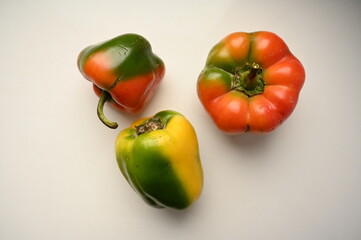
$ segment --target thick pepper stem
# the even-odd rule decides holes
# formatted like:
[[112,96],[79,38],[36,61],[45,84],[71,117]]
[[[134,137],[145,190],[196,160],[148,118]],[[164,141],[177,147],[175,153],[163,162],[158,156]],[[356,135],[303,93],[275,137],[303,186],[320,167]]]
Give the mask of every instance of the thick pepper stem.
[[260,69],[258,64],[252,64],[254,65],[250,66],[250,69],[246,71],[246,73],[244,79],[241,80],[243,80],[245,89],[250,90],[255,88],[257,84],[257,78],[256,80],[257,73],[258,73]]
[[106,126],[110,128],[115,129],[118,127],[118,124],[107,119],[104,115],[103,109],[105,102],[109,100],[111,98],[110,94],[106,91],[103,90],[101,96],[100,96],[97,108],[97,114],[99,118]]

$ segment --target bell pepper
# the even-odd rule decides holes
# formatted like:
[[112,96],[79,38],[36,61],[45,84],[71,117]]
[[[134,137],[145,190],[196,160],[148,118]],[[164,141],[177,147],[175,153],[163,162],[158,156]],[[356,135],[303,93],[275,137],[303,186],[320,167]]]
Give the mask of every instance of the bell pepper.
[[96,94],[100,97],[97,110],[99,119],[107,126],[111,128],[116,128],[117,124],[109,120],[104,116],[103,109],[105,102],[110,101],[111,105],[119,110],[134,113],[141,111],[149,101],[154,94],[165,73],[165,67],[163,61],[153,53],[150,43],[142,36],[135,34],[124,34],[107,41],[95,45],[89,46],[80,52],[77,63],[80,71],[85,78],[93,83],[93,87]]
[[154,207],[158,208],[162,208],[166,207],[180,210],[188,207],[199,197],[202,190],[203,182],[203,175],[196,133],[190,122],[184,116],[177,112],[168,110],[159,112],[152,117],[140,119],[134,122],[127,128],[120,132],[117,138],[115,146],[117,162],[122,173],[133,189],[142,197],[145,202]]
[[261,133],[272,131],[288,118],[297,104],[300,91],[304,83],[305,77],[305,72],[301,63],[291,52],[283,40],[275,34],[270,32],[261,31],[252,33],[236,32],[228,35],[212,48],[208,56],[205,67],[199,76],[197,83],[197,90],[200,101],[219,129],[226,133],[235,134],[246,132]]

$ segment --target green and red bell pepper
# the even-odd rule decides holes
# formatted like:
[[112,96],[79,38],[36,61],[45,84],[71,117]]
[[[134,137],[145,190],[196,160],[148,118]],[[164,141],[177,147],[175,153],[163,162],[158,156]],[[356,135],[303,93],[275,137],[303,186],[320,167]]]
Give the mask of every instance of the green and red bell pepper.
[[100,97],[97,112],[100,119],[105,125],[112,128],[116,128],[117,124],[106,119],[103,113],[103,106],[106,101],[110,101],[113,106],[117,109],[128,112],[136,113],[142,110],[154,94],[165,73],[165,67],[163,61],[153,53],[150,43],[142,36],[135,34],[124,34],[107,41],[86,48],[78,55],[78,67],[83,76],[90,81],[93,82],[93,86],[96,93]]

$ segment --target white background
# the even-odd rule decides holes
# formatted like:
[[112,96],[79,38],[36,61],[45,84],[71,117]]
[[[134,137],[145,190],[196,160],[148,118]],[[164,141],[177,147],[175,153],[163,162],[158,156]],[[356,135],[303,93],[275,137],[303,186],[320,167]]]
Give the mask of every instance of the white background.
[[[235,1],[228,0],[214,1],[132,1],[112,0],[75,1],[71,0],[53,1],[31,1],[1,0],[0,7],[0,240],[17,239],[176,239],[313,240],[361,240],[361,81],[359,72],[361,67],[361,1]],[[284,39],[290,49],[302,62],[306,71],[306,79],[297,107],[289,119],[279,128],[267,135],[252,135],[228,136],[218,130],[202,107],[196,94],[196,81],[211,47],[229,33],[237,31],[251,32],[265,30],[274,32]],[[114,154],[114,142],[119,131],[138,118],[152,115],[165,108],[181,112],[191,121],[197,132],[204,171],[205,183],[201,198],[186,211],[159,210],[149,207],[131,189],[119,171]],[[81,76],[76,66],[77,55],[85,47],[130,32],[141,34],[151,42],[154,52],[164,60],[167,69],[165,77],[156,95],[143,113],[137,115],[123,114],[106,105],[105,112],[109,119],[117,121],[121,127],[117,130],[108,129],[99,122],[96,115],[97,98],[93,93],[91,84]]]

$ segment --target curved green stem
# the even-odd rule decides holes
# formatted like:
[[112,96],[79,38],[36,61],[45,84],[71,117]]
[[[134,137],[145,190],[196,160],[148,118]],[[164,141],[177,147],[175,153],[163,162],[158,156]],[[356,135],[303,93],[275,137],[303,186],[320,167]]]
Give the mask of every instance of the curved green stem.
[[103,90],[101,96],[100,96],[97,108],[97,114],[99,118],[106,126],[110,128],[115,129],[118,127],[118,124],[107,119],[104,115],[103,109],[105,102],[109,100],[111,98],[110,94],[106,91]]

